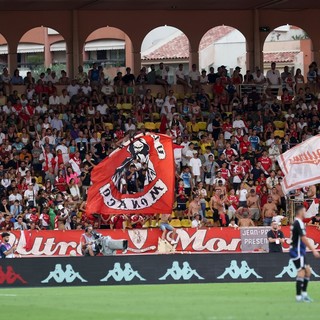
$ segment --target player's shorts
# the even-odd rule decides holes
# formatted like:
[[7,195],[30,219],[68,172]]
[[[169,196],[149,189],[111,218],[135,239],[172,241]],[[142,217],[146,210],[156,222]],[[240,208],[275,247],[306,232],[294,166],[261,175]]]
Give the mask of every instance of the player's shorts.
[[170,224],[166,223],[161,223],[160,225],[160,229],[163,231],[167,230],[169,231],[173,231],[174,229]]
[[306,256],[300,256],[299,258],[293,259],[292,260],[297,270],[298,271],[302,269],[306,269],[305,268],[307,264],[306,260]]
[[185,211],[186,209],[186,203],[177,203],[177,210],[181,211]]
[[249,211],[252,220],[257,221],[260,219],[260,210],[257,208],[250,208]]

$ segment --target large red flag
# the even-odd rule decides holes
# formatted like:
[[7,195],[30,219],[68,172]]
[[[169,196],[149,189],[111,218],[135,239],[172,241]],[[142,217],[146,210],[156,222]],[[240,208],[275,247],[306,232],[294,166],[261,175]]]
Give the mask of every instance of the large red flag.
[[[172,139],[165,135],[148,133],[145,135],[138,135],[125,143],[97,166],[93,170],[91,175],[92,185],[88,191],[88,198],[87,202],[86,213],[89,217],[96,213],[100,213],[105,215],[112,214],[123,214],[139,213],[144,214],[165,213],[170,214],[172,210],[174,199],[174,186],[175,172]],[[130,194],[125,192],[127,187],[125,181],[130,182],[131,173],[129,168],[136,160],[145,168],[145,174],[143,191],[134,192]]]

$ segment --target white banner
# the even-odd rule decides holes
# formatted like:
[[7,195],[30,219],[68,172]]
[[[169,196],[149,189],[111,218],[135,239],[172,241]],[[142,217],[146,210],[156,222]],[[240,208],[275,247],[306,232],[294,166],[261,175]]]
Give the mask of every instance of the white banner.
[[287,194],[291,191],[297,189],[307,186],[316,185],[314,184],[320,183],[320,134],[311,138],[280,155],[277,159],[281,169],[285,176],[282,183],[282,187],[285,194]]
[[313,201],[305,214],[305,218],[311,218],[315,216],[317,213],[318,215],[319,209],[319,199],[317,199],[313,200]]

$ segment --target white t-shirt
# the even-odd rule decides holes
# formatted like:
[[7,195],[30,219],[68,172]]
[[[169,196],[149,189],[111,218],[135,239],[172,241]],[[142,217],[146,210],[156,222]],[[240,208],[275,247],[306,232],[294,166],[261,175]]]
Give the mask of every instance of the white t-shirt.
[[179,78],[183,80],[185,80],[185,75],[183,70],[181,70],[177,69],[175,74],[176,76],[176,80],[180,79]]
[[198,158],[191,158],[190,161],[190,166],[192,170],[193,175],[198,176],[200,176],[201,171],[200,170],[202,166],[201,160]]
[[96,108],[97,111],[99,111],[101,115],[105,115],[107,114],[107,110],[108,106],[105,104],[101,105],[100,103]]
[[35,203],[36,197],[35,197],[36,195],[34,190],[31,190],[27,189],[24,193],[24,198],[28,201],[26,202],[33,201],[34,201],[34,205]]
[[199,221],[195,219],[193,219],[191,225],[192,228],[198,228],[200,225],[200,221]]
[[239,201],[247,201],[247,197],[246,197],[248,192],[247,189],[240,189],[242,190],[238,190],[237,192],[239,195]]
[[272,85],[279,85],[280,72],[277,70],[269,70],[266,75],[267,79],[269,80]]
[[49,105],[59,105],[60,103],[60,98],[57,96],[50,96],[49,99]]
[[190,70],[189,75],[190,80],[198,81],[200,77],[200,72],[198,71],[191,71]]

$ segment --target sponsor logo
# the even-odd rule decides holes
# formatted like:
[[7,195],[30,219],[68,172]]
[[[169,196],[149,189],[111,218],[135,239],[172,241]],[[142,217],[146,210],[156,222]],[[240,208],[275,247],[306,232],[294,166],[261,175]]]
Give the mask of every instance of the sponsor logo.
[[191,268],[188,262],[186,262],[186,261],[182,263],[182,267],[180,267],[179,262],[175,261],[174,261],[171,268],[167,269],[167,271],[163,276],[158,279],[162,281],[166,280],[168,276],[172,277],[175,280],[181,280],[181,279],[185,280],[189,280],[193,277],[195,277],[199,280],[204,280],[204,278],[199,275],[196,270]]
[[[275,276],[275,278],[279,278],[279,279],[283,278],[283,276],[287,275],[291,278],[295,278],[297,275],[297,270],[294,264],[293,260],[289,260],[289,264],[283,268],[282,272]],[[320,278],[320,276],[317,274],[311,269],[311,272],[314,277],[319,278]]]
[[130,248],[129,246],[128,251],[129,251],[137,253],[140,253],[148,251],[155,250],[156,248],[156,246],[149,246],[145,248],[143,248],[143,247],[147,240],[148,234],[148,230],[140,229],[136,230],[128,230],[128,234],[130,239],[135,247],[136,248]]
[[[138,138],[127,146],[128,157],[124,159],[120,166],[116,169],[111,182],[100,188],[100,193],[103,198],[104,204],[111,209],[131,211],[134,210],[148,208],[152,206],[159,201],[162,196],[168,191],[168,187],[158,176],[153,162],[157,156],[158,160],[166,160],[166,152],[160,140],[160,136],[154,135],[150,135],[153,140],[153,145],[155,152],[150,153],[150,146],[144,138]],[[127,171],[129,165],[136,159],[137,159],[146,165],[145,188],[143,194],[139,193],[135,196],[131,194],[130,197],[124,197],[120,198],[118,194],[121,194],[121,182]],[[132,175],[136,175],[135,171]]]
[[256,277],[258,279],[262,279],[262,277],[257,274],[254,269],[249,267],[246,261],[241,261],[241,266],[239,267],[236,260],[232,260],[230,264],[230,266],[225,269],[224,273],[217,277],[217,279],[225,279],[226,276],[230,276],[233,279],[239,279],[239,278],[243,279],[247,279],[252,276]]
[[129,282],[133,280],[134,278],[138,278],[141,281],[147,281],[143,277],[142,278],[138,272],[139,271],[134,271],[130,263],[125,263],[123,269],[121,268],[121,264],[117,262],[116,264],[115,262],[113,269],[108,271],[107,275],[99,281],[102,282],[106,282],[111,278],[115,280],[117,282],[124,281]]
[[289,163],[293,165],[296,164],[310,164],[319,165],[320,163],[320,149],[317,149],[317,150],[310,152],[304,152],[292,157],[292,159],[289,159]]
[[50,280],[54,280],[56,283],[60,283],[64,282],[68,283],[72,283],[76,280],[78,280],[82,282],[87,282],[87,280],[83,279],[79,273],[74,271],[73,267],[69,264],[66,265],[65,269],[64,271],[61,264],[56,264],[54,270],[50,272],[47,278],[41,281],[41,283],[49,283]]
[[13,284],[17,281],[19,281],[24,284],[28,284],[27,283],[21,276],[21,275],[16,273],[11,266],[7,266],[7,268],[5,272],[4,269],[1,265],[0,270],[0,284],[4,284],[5,283],[9,284]]

